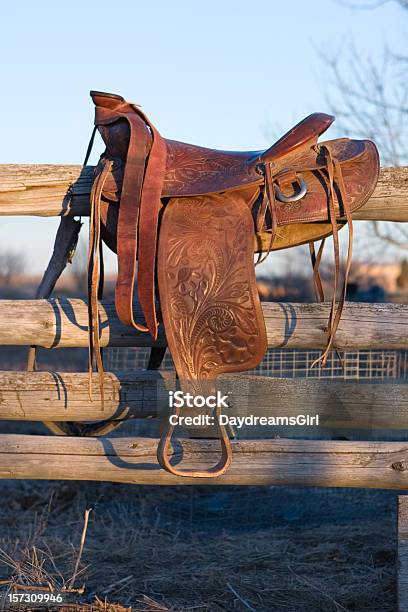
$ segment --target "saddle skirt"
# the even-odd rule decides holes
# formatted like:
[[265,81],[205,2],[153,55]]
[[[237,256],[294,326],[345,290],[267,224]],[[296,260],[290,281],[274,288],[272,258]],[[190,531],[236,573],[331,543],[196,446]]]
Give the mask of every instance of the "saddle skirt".
[[[98,298],[101,294],[101,271],[100,238],[118,255],[118,274],[115,297],[117,313],[123,323],[157,336],[158,325],[164,323],[169,348],[182,384],[198,390],[203,381],[213,381],[219,373],[242,371],[256,366],[262,359],[267,347],[266,333],[256,286],[253,255],[310,242],[315,285],[320,300],[324,297],[318,271],[326,235],[333,234],[335,277],[326,351],[322,354],[323,363],[331,349],[344,305],[347,280],[351,262],[353,230],[351,214],[364,205],[374,190],[379,174],[378,152],[373,141],[344,138],[318,143],[318,137],[334,122],[334,117],[321,113],[312,114],[298,124],[267,150],[246,152],[219,151],[162,138],[140,108],[116,95],[91,91],[96,110],[95,125],[107,146],[96,168],[91,198],[89,266],[90,348],[102,380],[103,367],[99,349]],[[166,424],[158,451],[159,463],[176,475],[211,477],[224,473],[231,461],[231,446],[225,427],[219,426],[222,454],[217,465],[205,470],[182,470],[169,463],[168,452],[174,428]],[[343,281],[341,285],[338,231],[346,222],[349,226],[349,245]],[[135,321],[133,307],[135,285],[145,321]],[[156,284],[160,295],[160,316],[156,311]],[[312,242],[323,239],[317,256]],[[341,293],[337,303],[337,288]]]

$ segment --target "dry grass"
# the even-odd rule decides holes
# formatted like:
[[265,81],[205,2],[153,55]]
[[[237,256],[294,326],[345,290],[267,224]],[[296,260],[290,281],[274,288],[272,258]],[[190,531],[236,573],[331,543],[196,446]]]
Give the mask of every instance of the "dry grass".
[[[396,608],[393,527],[395,516],[366,517],[347,523],[326,522],[320,526],[307,526],[306,522],[289,520],[285,523],[271,519],[271,525],[256,522],[257,490],[253,490],[254,508],[244,507],[242,488],[214,494],[209,507],[204,493],[193,498],[188,489],[156,489],[97,483],[52,483],[3,481],[0,485],[8,502],[0,507],[0,579],[28,587],[41,585],[57,591],[67,589],[67,605],[59,610],[122,612],[126,610],[151,612],[248,610],[265,611],[336,612],[345,611],[394,612]],[[194,517],[210,515],[208,508],[224,518],[224,522],[195,522]],[[228,507],[242,508],[241,526],[235,517],[228,526]],[[84,538],[84,511],[93,508]],[[214,509],[214,500],[221,505]]]

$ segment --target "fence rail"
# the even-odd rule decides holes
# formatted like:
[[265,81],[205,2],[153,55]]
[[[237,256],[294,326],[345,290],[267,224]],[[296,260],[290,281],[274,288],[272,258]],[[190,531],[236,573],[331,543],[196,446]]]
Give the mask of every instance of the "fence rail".
[[[78,165],[25,165],[9,164],[0,166],[0,215],[33,215],[42,216],[81,215],[85,216],[89,214],[89,198],[94,167],[88,166],[83,169]],[[354,214],[353,218],[361,220],[378,220],[403,222],[408,221],[408,167],[400,168],[382,168],[379,181],[374,193],[367,204],[359,211]]]
[[[44,300],[0,300],[0,345],[36,345],[48,348],[88,347],[88,311],[86,300],[65,298]],[[336,347],[341,350],[366,349],[408,349],[408,304],[375,304],[347,302],[336,336]],[[327,336],[325,331],[330,309],[330,303],[312,304],[273,302],[262,302],[269,348],[321,349],[326,346]],[[101,330],[101,345],[114,347],[123,346],[147,347],[153,345],[150,336],[123,325],[117,317],[113,300],[100,302]],[[162,332],[155,345],[165,346],[165,338]]]
[[[89,397],[89,381],[87,373],[39,372],[0,372],[0,419],[40,421],[90,421],[102,419],[125,420],[133,418],[151,418],[168,412],[168,390],[175,388],[175,372],[140,371],[104,373],[104,406],[102,410],[97,374],[93,375],[92,402]],[[222,375],[219,380],[219,388],[225,393],[231,390],[229,405],[234,407],[230,414],[283,417],[298,414],[300,410],[312,416],[319,415],[321,427],[335,429],[406,430],[408,407],[408,384],[401,382],[377,383],[364,383],[306,379],[283,379],[244,374]]]
[[[292,485],[334,487],[355,487],[401,489],[408,489],[408,448],[406,443],[396,442],[363,442],[295,440],[275,440],[233,441],[234,461],[227,474],[215,479],[200,479],[200,484],[225,485]],[[195,478],[176,477],[159,468],[156,457],[158,439],[140,438],[79,438],[0,434],[0,478],[30,479],[91,480],[153,485],[198,484]],[[214,464],[219,455],[219,444],[212,440],[191,440],[179,439],[175,445],[174,457],[181,459],[187,468]]]

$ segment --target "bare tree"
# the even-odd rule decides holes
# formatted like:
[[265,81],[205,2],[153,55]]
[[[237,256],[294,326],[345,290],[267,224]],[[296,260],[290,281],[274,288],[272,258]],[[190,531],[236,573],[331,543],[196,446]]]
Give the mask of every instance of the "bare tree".
[[354,9],[365,10],[370,10],[378,8],[392,1],[396,2],[403,8],[408,8],[408,0],[362,0],[358,2],[351,0],[338,0],[338,3],[343,6]]
[[323,56],[330,73],[329,86],[327,90],[327,101],[346,135],[362,136],[374,139],[380,150],[383,163],[386,165],[399,166],[408,162],[408,57],[398,56],[388,48],[384,49],[381,64],[376,63],[372,58],[364,59],[352,42],[346,56]]
[[[380,151],[382,165],[402,166],[408,163],[408,55],[398,54],[388,47],[383,48],[381,61],[377,62],[371,57],[365,57],[351,39],[348,44],[342,43],[340,51],[330,53],[326,46],[320,55],[325,67],[324,78],[327,105],[337,119],[336,124],[341,134],[351,137],[370,138],[375,141]],[[356,249],[364,253],[364,259],[374,259],[378,253],[379,239],[383,250],[385,246],[402,251],[408,250],[408,229],[406,224],[373,222],[364,222],[359,233],[359,242]],[[357,10],[374,10],[387,2],[394,1],[400,5],[403,18],[408,17],[408,0],[336,0],[339,4]],[[274,262],[278,261],[279,272],[287,270],[288,260],[295,270],[301,271],[304,266],[306,252],[304,246],[289,250],[286,260],[283,254],[275,255]],[[282,132],[280,126],[268,123],[262,128],[269,139],[279,137]],[[332,275],[332,263],[328,263],[322,273],[328,283]]]
[[[373,139],[379,148],[383,165],[401,166],[408,163],[408,55],[398,54],[388,47],[384,48],[381,61],[377,62],[371,57],[365,58],[352,41],[347,47],[347,52],[329,56],[326,49],[321,55],[326,66],[327,100],[329,106],[338,119],[338,124],[346,135],[358,136]],[[370,224],[376,236],[388,245],[408,251],[408,230],[405,225],[374,222]],[[340,0],[340,4],[355,9],[374,9],[385,3],[384,1],[348,2]],[[408,16],[408,0],[396,0],[401,7],[404,18]]]
[[8,289],[16,284],[19,276],[23,274],[25,267],[25,258],[23,253],[11,251],[2,251],[0,254],[0,285],[4,288]]

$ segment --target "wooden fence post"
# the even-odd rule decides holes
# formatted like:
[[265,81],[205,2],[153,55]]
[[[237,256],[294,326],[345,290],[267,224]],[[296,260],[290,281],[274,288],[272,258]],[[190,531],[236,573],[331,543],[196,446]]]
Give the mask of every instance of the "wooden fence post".
[[398,586],[398,612],[408,612],[408,495],[401,495],[398,498],[398,558],[397,566]]

